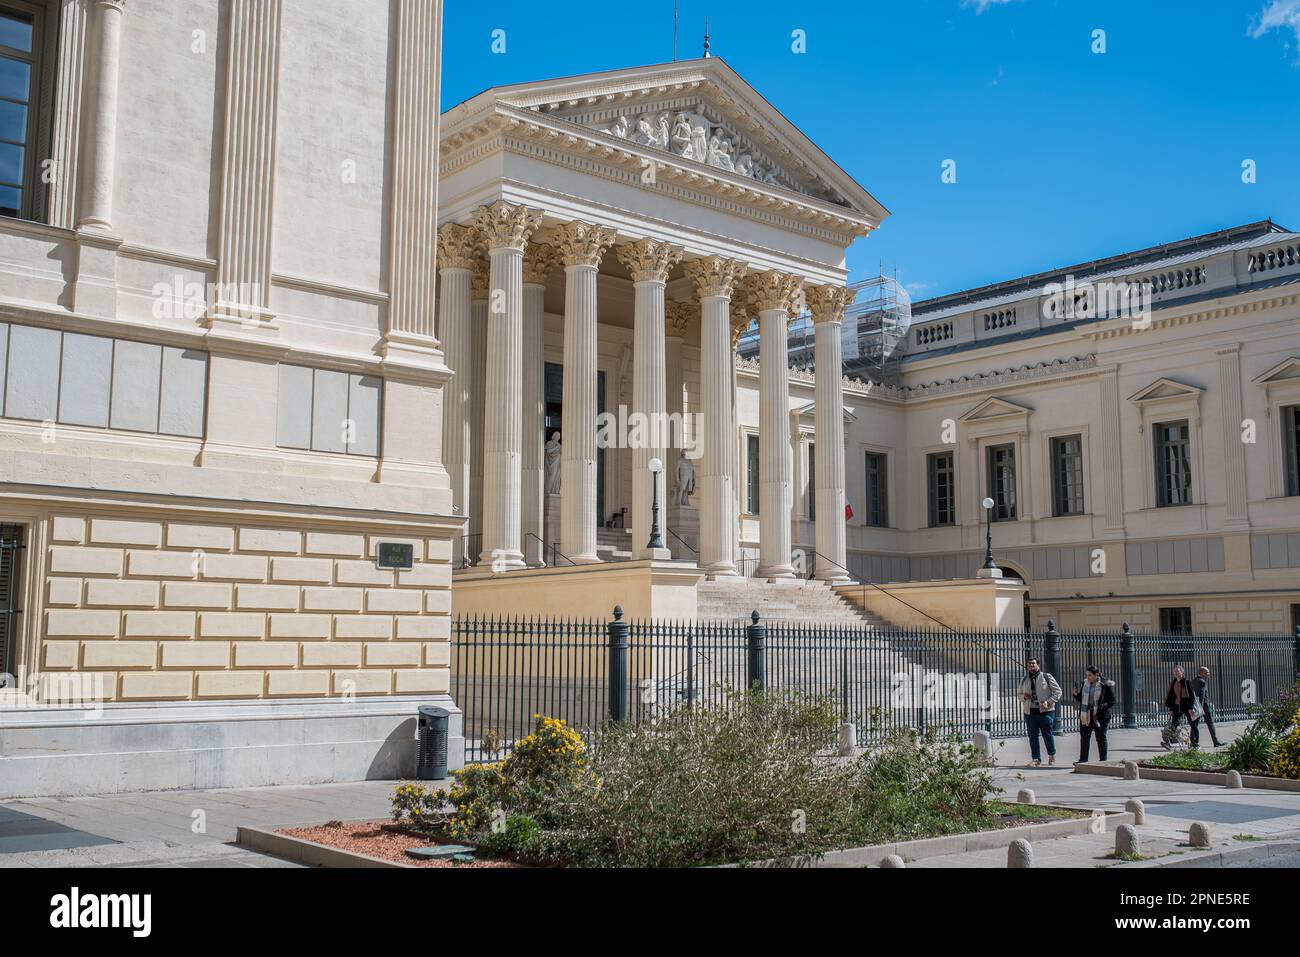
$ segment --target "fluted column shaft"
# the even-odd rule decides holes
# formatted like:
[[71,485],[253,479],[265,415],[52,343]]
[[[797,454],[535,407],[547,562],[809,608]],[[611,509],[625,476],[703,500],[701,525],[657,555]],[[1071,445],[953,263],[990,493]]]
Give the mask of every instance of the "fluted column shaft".
[[736,575],[736,483],[735,479],[734,358],[731,318],[731,299],[736,281],[744,272],[737,262],[713,257],[686,263],[686,273],[696,284],[701,302],[700,374],[702,412],[700,446],[702,453],[698,482],[700,567],[713,577]]
[[815,323],[815,455],[816,487],[814,491],[816,507],[815,540],[817,553],[829,561],[817,561],[817,578],[829,581],[847,580],[846,563],[844,422],[843,417],[841,320],[826,320]]
[[525,207],[499,202],[480,210],[477,225],[485,237],[490,259],[485,375],[483,540],[480,562],[499,572],[525,567],[521,545],[523,318],[523,251],[532,232],[540,225],[541,213]]
[[488,306],[485,280],[481,293],[474,289],[471,299],[470,339],[471,343],[471,372],[468,390],[470,398],[470,435],[467,453],[470,476],[469,491],[467,496],[469,512],[468,534],[475,539],[469,543],[471,551],[466,554],[472,556],[481,550],[481,538],[483,531],[484,480],[484,437],[486,393],[485,379],[487,344]]
[[760,350],[760,553],[757,577],[780,580],[793,578],[791,550],[793,503],[793,459],[790,424],[788,352],[788,328],[790,304],[799,288],[793,276],[770,272],[753,275],[750,292],[759,312]]
[[89,148],[83,172],[82,189],[82,208],[78,223],[79,227],[111,231],[112,225],[119,91],[119,73],[121,50],[121,28],[126,0],[95,0],[92,25],[94,54],[91,70],[92,88],[86,111],[89,127]]
[[651,459],[664,460],[666,440],[664,428],[666,417],[665,294],[667,275],[680,259],[681,250],[659,241],[642,240],[619,248],[619,256],[632,274],[635,289],[633,355],[633,422],[632,476],[633,482],[632,547],[635,558],[669,558],[670,548],[651,549],[652,503],[657,492],[660,509],[661,532],[667,503],[663,472],[656,476],[649,471]]
[[440,332],[446,363],[456,375],[445,389],[443,422],[444,436],[444,462],[450,478],[453,504],[458,515],[467,515],[469,510],[467,495],[470,482],[469,469],[471,440],[471,392],[473,376],[472,359],[471,298],[472,269],[462,266],[443,267],[440,272]]
[[545,561],[543,538],[545,479],[545,452],[545,298],[547,278],[557,260],[554,248],[546,244],[531,243],[525,253],[523,265],[523,369],[521,385],[522,395],[522,471],[521,526],[522,544],[526,565],[542,566]]

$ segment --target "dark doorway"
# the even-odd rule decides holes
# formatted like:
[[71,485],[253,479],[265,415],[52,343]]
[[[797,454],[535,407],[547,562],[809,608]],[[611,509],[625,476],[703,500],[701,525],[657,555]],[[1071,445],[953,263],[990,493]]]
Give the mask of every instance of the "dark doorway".
[[21,558],[24,545],[24,526],[4,524],[0,526],[0,687],[16,687],[15,647],[20,628],[21,602]]
[[[544,375],[545,405],[543,443],[555,432],[562,432],[563,410],[563,364],[546,362]],[[597,489],[596,516],[597,527],[604,525],[605,509],[605,450],[598,447],[596,454]],[[597,371],[597,416],[604,414],[606,406],[605,392],[606,384],[606,372]],[[597,423],[592,424],[593,429],[597,428]]]

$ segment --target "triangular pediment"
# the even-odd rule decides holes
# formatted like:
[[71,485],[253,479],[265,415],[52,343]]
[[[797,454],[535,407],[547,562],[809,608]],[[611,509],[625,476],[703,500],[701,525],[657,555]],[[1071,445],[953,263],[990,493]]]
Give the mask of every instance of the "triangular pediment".
[[1009,417],[1027,416],[1032,410],[1028,407],[1008,400],[996,397],[991,397],[981,402],[961,416],[961,421],[970,422],[993,420]]
[[450,111],[448,117],[454,124],[457,112],[474,113],[476,104],[485,97],[504,107],[525,111],[568,125],[629,150],[661,152],[692,168],[698,166],[713,175],[733,176],[760,189],[786,189],[861,215],[874,227],[889,212],[721,59],[713,57],[494,88]]
[[1292,380],[1300,380],[1300,357],[1289,357],[1251,381],[1257,384],[1262,385]]
[[1163,377],[1153,382],[1138,392],[1129,397],[1129,401],[1139,403],[1156,400],[1186,398],[1194,398],[1203,393],[1203,389]]

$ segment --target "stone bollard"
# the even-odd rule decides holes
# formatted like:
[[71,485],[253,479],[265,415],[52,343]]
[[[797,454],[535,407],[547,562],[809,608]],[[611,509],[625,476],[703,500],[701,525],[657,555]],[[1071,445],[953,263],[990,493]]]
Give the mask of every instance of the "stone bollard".
[[1115,831],[1115,857],[1120,858],[1140,855],[1140,839],[1136,830],[1132,825],[1122,824]]
[[1026,839],[1016,839],[1008,845],[1007,867],[1012,869],[1033,868],[1034,852],[1031,844]]
[[972,736],[972,744],[979,753],[986,758],[991,757],[993,752],[991,735],[986,731],[975,731]]
[[891,854],[883,858],[879,863],[878,868],[898,869],[902,869],[906,866],[904,861],[899,855]]
[[1138,764],[1133,761],[1126,761],[1123,765],[1123,776],[1125,780],[1140,780],[1140,770]]
[[1031,789],[1022,789],[1018,792],[1017,801],[1021,804],[1036,804],[1036,793]]
[[1226,787],[1232,789],[1240,789],[1244,786],[1240,772],[1236,770],[1229,770],[1226,776]]
[[1133,814],[1135,825],[1142,825],[1146,823],[1145,819],[1146,815],[1145,806],[1143,801],[1139,799],[1129,799],[1125,805],[1125,811]]
[[1209,827],[1206,823],[1200,822],[1194,822],[1189,829],[1189,845],[1196,848],[1207,848],[1211,846],[1211,841]]
[[857,737],[855,723],[842,723],[839,728],[838,749],[838,755],[842,757],[854,757],[857,752]]

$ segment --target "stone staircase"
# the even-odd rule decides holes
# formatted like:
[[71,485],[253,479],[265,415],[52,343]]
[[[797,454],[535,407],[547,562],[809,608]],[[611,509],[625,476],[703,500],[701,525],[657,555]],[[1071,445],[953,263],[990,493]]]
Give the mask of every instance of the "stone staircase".
[[703,620],[725,620],[748,619],[755,609],[765,619],[815,623],[866,624],[878,627],[887,625],[884,620],[844,599],[823,582],[805,580],[776,584],[763,580],[746,579],[738,581],[705,581],[697,585],[698,617]]
[[631,531],[627,529],[610,528],[600,527],[597,531],[597,553],[601,560],[606,562],[629,561],[632,556],[632,546]]

